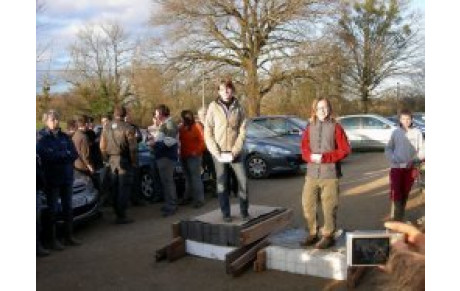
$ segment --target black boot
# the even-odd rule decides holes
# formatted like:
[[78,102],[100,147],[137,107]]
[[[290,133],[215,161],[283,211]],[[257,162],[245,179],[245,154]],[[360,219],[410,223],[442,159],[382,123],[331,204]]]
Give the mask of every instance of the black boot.
[[57,240],[56,227],[57,226],[53,225],[51,231],[51,240],[50,249],[59,251],[64,250],[64,246]]
[[68,246],[77,246],[82,244],[82,242],[74,237],[73,234],[73,222],[66,222],[66,231],[64,239],[64,244]]
[[37,257],[44,257],[50,255],[50,251],[44,248],[40,242],[37,242],[37,244],[36,253]]

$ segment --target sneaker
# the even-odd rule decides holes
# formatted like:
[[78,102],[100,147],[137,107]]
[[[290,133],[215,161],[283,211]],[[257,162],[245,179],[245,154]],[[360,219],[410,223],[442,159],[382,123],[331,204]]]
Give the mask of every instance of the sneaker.
[[36,252],[36,256],[39,257],[44,257],[50,255],[50,251],[46,249],[42,246],[41,245],[37,245]]
[[244,215],[242,215],[242,220],[245,222],[247,222],[253,218],[248,214]]
[[300,243],[300,245],[306,247],[306,246],[310,246],[318,242],[319,241],[319,237],[316,235],[310,235],[306,240]]
[[321,239],[315,246],[316,249],[326,249],[334,245],[334,239],[330,236],[323,236]]
[[228,223],[232,222],[232,220],[231,216],[224,216],[223,219],[224,222]]
[[61,251],[65,249],[63,245],[57,240],[55,240],[51,242],[51,244],[50,249],[52,250]]

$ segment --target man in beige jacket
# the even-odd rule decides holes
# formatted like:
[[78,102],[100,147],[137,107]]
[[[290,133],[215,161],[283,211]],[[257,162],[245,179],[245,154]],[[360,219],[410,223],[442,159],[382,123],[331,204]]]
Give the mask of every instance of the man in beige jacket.
[[247,180],[242,153],[243,144],[246,134],[246,119],[244,110],[238,99],[233,96],[234,90],[233,82],[229,81],[221,81],[218,88],[219,97],[209,105],[204,126],[205,143],[213,158],[216,172],[217,188],[218,197],[224,221],[231,222],[231,218],[229,196],[229,188],[226,182],[229,174],[229,166],[234,170],[238,182],[239,190],[240,212],[242,219],[246,221],[250,219],[248,211],[249,204],[248,199]]

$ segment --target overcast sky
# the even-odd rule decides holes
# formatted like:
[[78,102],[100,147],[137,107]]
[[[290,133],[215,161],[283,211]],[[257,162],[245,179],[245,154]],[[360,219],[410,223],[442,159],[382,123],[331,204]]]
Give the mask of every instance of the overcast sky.
[[[147,25],[150,15],[155,7],[152,0],[80,0],[76,1],[70,0],[43,0],[45,4],[45,8],[44,12],[37,15],[36,24],[41,27],[37,32],[37,45],[40,43],[49,43],[49,48],[43,57],[44,61],[37,63],[37,91],[41,91],[41,81],[43,72],[50,70],[51,74],[56,70],[62,69],[69,60],[68,51],[68,47],[76,38],[76,34],[85,24],[92,23],[102,23],[107,20],[115,20],[122,25],[128,35],[139,37],[145,37],[154,33],[152,27]],[[425,0],[412,0],[412,5],[418,9],[425,10]],[[57,84],[53,84],[52,91],[61,91],[66,88],[65,83],[56,80]]]

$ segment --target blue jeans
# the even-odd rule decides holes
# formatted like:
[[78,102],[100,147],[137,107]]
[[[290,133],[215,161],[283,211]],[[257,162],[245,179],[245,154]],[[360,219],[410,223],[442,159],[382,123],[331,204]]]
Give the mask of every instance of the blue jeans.
[[159,199],[164,199],[163,186],[162,188],[161,180],[158,168],[157,161],[155,157],[153,157],[151,167],[153,179],[153,190],[154,192],[151,198],[152,200]]
[[231,215],[230,210],[230,203],[229,199],[230,191],[228,182],[229,168],[232,167],[238,182],[238,192],[240,208],[240,214],[244,216],[248,215],[248,208],[249,206],[248,195],[247,178],[243,160],[240,156],[235,159],[232,163],[222,163],[218,161],[215,157],[213,157],[216,173],[217,192],[220,206],[223,216],[229,217]]
[[184,171],[186,183],[186,191],[184,196],[184,200],[190,199],[192,196],[195,203],[200,202],[204,202],[204,189],[203,184],[201,178],[201,172],[202,156],[192,156],[182,159],[181,160]]

